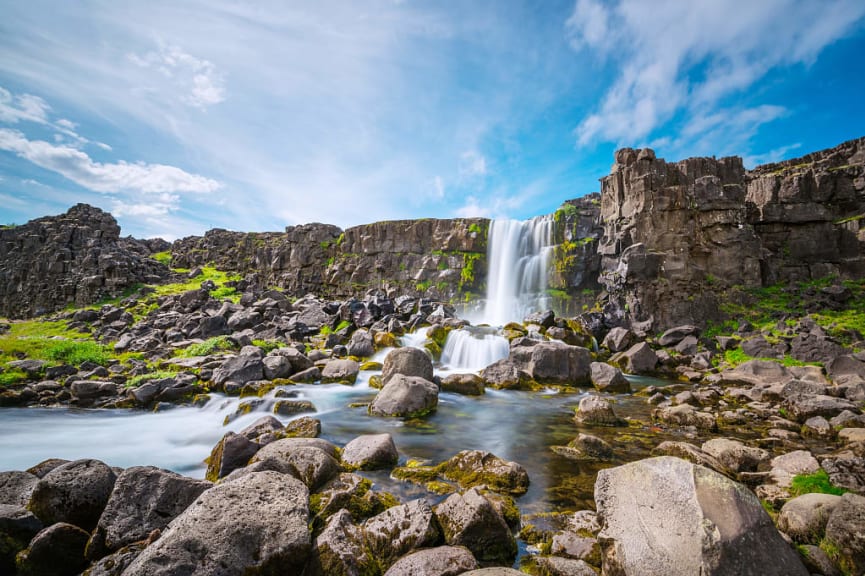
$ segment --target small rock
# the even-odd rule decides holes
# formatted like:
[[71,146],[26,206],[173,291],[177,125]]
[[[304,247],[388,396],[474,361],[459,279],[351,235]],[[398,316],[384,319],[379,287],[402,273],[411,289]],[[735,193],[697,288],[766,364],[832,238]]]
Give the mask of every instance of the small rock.
[[347,444],[343,450],[342,457],[343,463],[354,469],[369,470],[392,467],[398,462],[398,454],[391,435],[387,433],[380,434],[359,436]]
[[443,531],[445,540],[449,545],[466,546],[481,563],[512,564],[517,553],[517,545],[506,522],[492,505],[475,487],[474,488],[463,494],[453,494],[435,508],[435,512]]
[[456,576],[478,568],[478,564],[471,552],[467,548],[460,546],[441,546],[414,552],[403,557],[399,560],[386,572],[384,576]]
[[841,496],[828,494],[808,493],[792,499],[785,503],[781,510],[777,519],[778,528],[799,543],[807,543],[818,544],[823,537],[826,525],[832,512],[841,501]]
[[370,414],[382,416],[416,417],[425,415],[435,410],[438,403],[438,387],[433,383],[420,377],[395,374],[390,377],[371,403],[369,409]]
[[630,384],[619,369],[606,363],[598,362],[591,362],[591,381],[595,388],[600,391],[610,393],[629,393],[631,390]]
[[607,399],[594,395],[588,395],[581,399],[575,417],[576,422],[583,424],[607,426],[620,426],[622,422],[615,413],[611,404]]

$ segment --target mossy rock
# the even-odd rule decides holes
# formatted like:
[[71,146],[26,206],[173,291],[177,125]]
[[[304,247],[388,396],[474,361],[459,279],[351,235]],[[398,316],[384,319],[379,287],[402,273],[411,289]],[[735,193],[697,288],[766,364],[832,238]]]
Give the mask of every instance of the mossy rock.
[[374,339],[374,344],[376,349],[391,348],[396,347],[398,342],[396,337],[393,333],[389,332],[380,332],[375,334]]
[[379,389],[383,388],[382,378],[381,374],[371,375],[368,381],[370,388]]
[[441,348],[445,347],[444,346],[451,328],[440,325],[432,325],[427,332],[427,338],[435,342]]
[[431,339],[428,339],[423,342],[422,347],[431,355],[433,360],[437,362],[440,358],[442,353],[442,347],[435,341]]
[[360,366],[360,371],[381,371],[383,366],[381,362],[373,361],[365,361]]

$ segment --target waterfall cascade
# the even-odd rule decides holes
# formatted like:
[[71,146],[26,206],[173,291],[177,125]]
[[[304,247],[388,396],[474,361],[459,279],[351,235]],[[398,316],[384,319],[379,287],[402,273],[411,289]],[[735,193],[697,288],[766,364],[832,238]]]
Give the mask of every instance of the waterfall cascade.
[[551,215],[547,215],[525,221],[495,220],[491,223],[489,233],[487,295],[483,316],[483,321],[492,325],[503,325],[510,321],[520,321],[529,313],[544,307],[548,300],[546,293],[548,269],[553,248],[552,244],[554,221]]
[[[491,223],[488,238],[488,262],[487,295],[484,309],[479,321],[494,326],[501,326],[511,321],[521,321],[528,314],[546,307],[548,299],[546,293],[548,269],[553,248],[552,244],[554,220],[551,216],[542,216],[527,221],[495,220]],[[442,354],[442,364],[453,370],[478,371],[500,359],[508,357],[509,348],[508,343],[498,330],[472,328],[452,331],[449,335]]]

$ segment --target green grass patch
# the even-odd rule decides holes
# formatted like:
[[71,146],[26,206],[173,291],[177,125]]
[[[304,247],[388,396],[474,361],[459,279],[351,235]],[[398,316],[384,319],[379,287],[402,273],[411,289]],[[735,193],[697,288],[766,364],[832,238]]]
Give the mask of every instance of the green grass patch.
[[68,328],[65,322],[59,321],[50,321],[31,320],[23,322],[11,322],[9,332],[0,336],[0,363],[4,363],[21,358],[51,360],[46,354],[48,349],[65,340],[74,340],[82,337],[82,333]]
[[211,296],[216,299],[221,300],[227,299],[235,303],[238,303],[242,295],[233,287],[225,286],[221,286],[218,288],[210,292]]
[[164,251],[151,254],[151,258],[165,265],[166,266],[170,266],[171,256],[171,252],[167,250],[168,251]]
[[[230,281],[241,281],[241,275],[221,271],[211,266],[206,266],[202,268],[202,273],[193,279],[187,279],[181,282],[160,285],[154,286],[154,296],[160,296],[180,294],[192,290],[200,289],[202,283],[209,280],[218,285],[222,285]],[[174,271],[180,271],[179,269]]]
[[27,374],[22,371],[16,369],[0,372],[0,387],[3,387],[20,383],[28,379]]
[[184,349],[179,351],[177,357],[188,357],[205,356],[231,350],[235,350],[236,346],[232,340],[227,336],[217,336],[200,343],[191,345]]
[[258,347],[266,354],[285,345],[284,343],[278,341],[272,340],[253,340],[252,343],[253,345]]
[[161,370],[155,371],[135,376],[131,378],[124,384],[125,388],[135,388],[148,381],[155,380],[159,380],[167,378],[171,378],[177,375],[177,371]]
[[828,474],[825,470],[821,469],[811,474],[803,474],[797,475],[791,480],[790,492],[793,496],[797,496],[809,493],[820,493],[837,495],[841,495],[849,491],[831,483]]
[[84,362],[89,362],[104,366],[112,359],[112,355],[105,346],[92,341],[56,341],[48,345],[44,351],[44,359],[63,364],[79,365]]

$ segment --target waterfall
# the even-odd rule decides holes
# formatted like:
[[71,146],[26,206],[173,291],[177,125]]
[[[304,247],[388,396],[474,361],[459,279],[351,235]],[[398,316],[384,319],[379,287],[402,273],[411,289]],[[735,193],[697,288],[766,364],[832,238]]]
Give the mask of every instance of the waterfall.
[[526,314],[547,306],[547,276],[552,247],[554,219],[548,215],[525,221],[495,220],[491,222],[488,239],[488,262],[487,295],[483,319],[487,323],[501,326],[510,321],[521,321]]
[[495,362],[508,356],[509,350],[509,343],[496,329],[473,327],[462,328],[449,332],[441,358],[441,363],[446,370],[477,372]]

